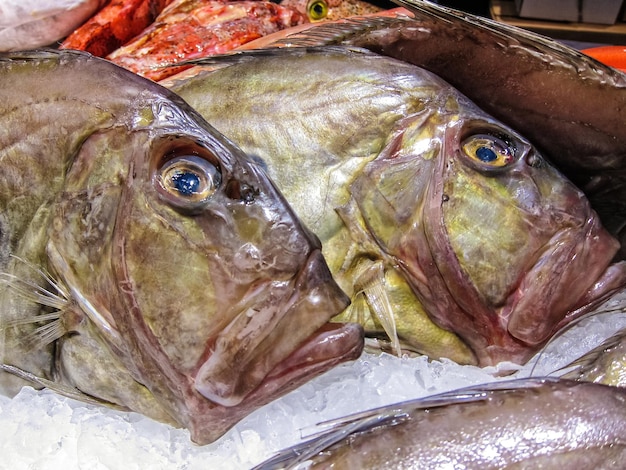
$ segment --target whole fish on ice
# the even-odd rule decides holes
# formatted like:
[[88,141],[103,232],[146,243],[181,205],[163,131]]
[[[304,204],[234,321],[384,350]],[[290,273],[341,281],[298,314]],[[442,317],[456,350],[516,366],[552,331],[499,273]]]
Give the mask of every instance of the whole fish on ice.
[[303,227],[262,170],[175,95],[164,88],[101,59],[77,51],[21,52],[0,56],[0,287],[0,390],[10,395],[29,382],[77,398],[129,409],[189,429],[194,442],[211,443],[250,411],[344,360],[357,357],[362,348],[362,329],[356,325],[328,324],[328,320],[346,307],[347,298],[333,281],[321,254],[319,241]]
[[463,389],[435,396],[397,404],[343,418],[327,424],[328,429],[309,441],[285,450],[255,468],[261,470],[288,468],[377,469],[464,469],[468,470],[505,469],[568,469],[577,470],[622,468],[626,457],[626,390],[597,384],[532,379],[523,381],[513,381]]
[[620,245],[602,226],[583,193],[551,166],[531,143],[514,130],[484,112],[444,81],[419,67],[361,49],[327,48],[283,48],[241,53],[211,60],[232,65],[190,78],[167,81],[169,86],[233,141],[266,165],[269,174],[305,223],[322,239],[324,256],[340,286],[352,298],[352,304],[339,318],[361,321],[372,336],[387,334],[396,350],[400,348],[485,366],[506,360],[522,363],[532,356],[558,329],[602,301],[626,283],[626,263],[610,264]]
[[0,5],[0,51],[21,50],[49,45],[65,37],[89,18],[105,4],[106,0],[1,0]]

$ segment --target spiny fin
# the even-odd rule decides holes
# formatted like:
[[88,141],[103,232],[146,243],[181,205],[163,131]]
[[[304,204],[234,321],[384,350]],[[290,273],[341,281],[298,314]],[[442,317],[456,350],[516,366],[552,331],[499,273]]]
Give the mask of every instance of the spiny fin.
[[562,375],[563,378],[576,380],[583,376],[593,364],[597,361],[599,357],[605,354],[619,345],[623,341],[626,334],[626,328],[619,331],[614,335],[608,338],[598,346],[583,355],[579,357],[560,370],[568,371]]
[[[618,339],[626,334],[626,329],[623,329],[592,350],[585,353],[570,363],[552,371],[548,375],[570,379],[575,379],[577,375],[582,373],[581,368],[589,365],[598,358],[600,351],[613,346],[619,342]],[[575,319],[558,330],[536,354],[537,358],[530,372],[531,375],[534,375],[536,367],[540,364],[542,357],[553,343],[572,328],[581,322],[597,315],[615,313],[622,313],[626,312],[626,307],[622,300],[613,304],[612,302],[602,307]]]
[[6,372],[33,384],[38,387],[49,389],[60,395],[83,402],[94,405],[100,406],[104,405],[108,407],[122,411],[129,411],[129,409],[118,405],[108,401],[99,399],[90,395],[86,394],[75,388],[63,385],[38,376],[14,366],[6,364],[0,364],[0,370]]
[[21,325],[45,322],[24,337],[24,341],[29,343],[35,348],[40,348],[58,339],[68,332],[61,317],[71,304],[69,291],[61,282],[55,281],[47,271],[15,255],[10,255],[16,260],[34,272],[41,282],[22,279],[12,273],[0,272],[0,283],[14,290],[16,295],[30,302],[54,309],[52,312],[45,313],[30,317],[19,318],[7,321],[6,327],[13,327]]
[[557,382],[549,378],[534,378],[530,379],[520,379],[495,382],[483,385],[468,387],[431,396],[385,406],[333,420],[320,423],[316,426],[330,426],[329,430],[321,431],[311,439],[281,451],[252,470],[269,470],[293,468],[309,459],[350,435],[359,432],[364,432],[378,426],[391,426],[401,423],[407,419],[410,412],[422,409],[441,407],[454,404],[474,402],[486,400],[490,392],[517,390],[521,388],[535,388],[549,382]]
[[355,268],[355,279],[354,286],[356,290],[362,293],[365,297],[370,310],[375,316],[380,323],[387,334],[391,342],[391,347],[396,355],[401,356],[402,352],[397,332],[394,313],[385,288],[384,271],[384,264],[380,261],[375,262],[362,260]]
[[310,47],[271,47],[260,49],[238,50],[222,54],[187,60],[176,65],[198,65],[203,66],[226,65],[233,65],[260,58],[267,57],[273,57],[279,55],[298,57],[315,52],[331,52],[336,51],[344,53],[347,51],[357,54],[373,54],[370,50],[363,48],[351,46],[338,46],[318,47],[314,45]]
[[531,47],[540,52],[559,57],[564,62],[579,70],[590,68],[596,70],[600,69],[605,73],[623,79],[623,74],[619,71],[600,62],[563,43],[555,41],[547,37],[521,28],[480,16],[445,7],[428,1],[418,0],[391,0],[396,4],[403,7],[412,13],[418,23],[422,20],[433,20],[448,23],[455,26],[462,24],[469,29],[473,29],[472,34],[477,35],[481,30],[487,32],[495,38],[499,37],[507,43],[516,40],[526,47]]

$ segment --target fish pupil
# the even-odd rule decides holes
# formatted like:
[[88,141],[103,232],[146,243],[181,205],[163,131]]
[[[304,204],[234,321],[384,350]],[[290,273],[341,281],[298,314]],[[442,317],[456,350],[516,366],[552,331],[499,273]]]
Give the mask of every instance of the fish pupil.
[[483,146],[484,147],[479,147],[476,151],[476,155],[481,161],[486,162],[492,162],[496,160],[497,159],[497,155],[496,154],[491,148]]
[[176,190],[183,195],[188,196],[193,194],[197,192],[200,185],[200,180],[198,176],[193,173],[189,172],[178,172],[172,176],[172,181]]

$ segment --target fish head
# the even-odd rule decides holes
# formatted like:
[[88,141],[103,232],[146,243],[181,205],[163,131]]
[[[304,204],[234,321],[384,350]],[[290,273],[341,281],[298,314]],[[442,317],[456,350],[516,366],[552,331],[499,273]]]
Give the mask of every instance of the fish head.
[[[370,2],[363,0],[281,0],[280,6],[288,6],[295,9],[307,17],[309,22],[314,23],[324,21],[332,21],[353,16],[371,14],[383,11],[387,8],[375,2]],[[394,5],[390,3],[385,6],[389,8]]]
[[620,245],[604,228],[583,193],[544,159],[535,147],[512,129],[492,118],[456,92],[439,92],[436,101],[420,112],[406,118],[402,131],[395,136],[380,157],[368,164],[361,179],[351,189],[368,228],[377,242],[399,265],[427,313],[439,326],[456,333],[468,344],[481,365],[491,365],[505,359],[523,363],[546,342],[556,330],[583,309],[596,305],[625,282],[623,266],[609,264]]
[[[120,74],[116,98],[127,102],[123,107],[106,109],[106,100],[96,106],[108,116],[104,125],[77,140],[76,154],[67,164],[64,184],[54,203],[46,249],[52,269],[70,293],[74,316],[66,318],[68,333],[59,344],[60,373],[73,387],[114,403],[126,384],[93,379],[106,362],[97,358],[106,349],[114,362],[142,387],[142,392],[177,423],[190,429],[194,442],[211,443],[250,411],[344,360],[357,357],[363,347],[362,330],[356,325],[327,324],[349,301],[333,280],[321,254],[319,240],[303,226],[260,167],[214,129],[173,93],[92,57],[84,63],[86,75],[92,61],[110,73],[109,82],[115,83],[115,74]],[[134,409],[146,408],[143,394],[118,404]]]

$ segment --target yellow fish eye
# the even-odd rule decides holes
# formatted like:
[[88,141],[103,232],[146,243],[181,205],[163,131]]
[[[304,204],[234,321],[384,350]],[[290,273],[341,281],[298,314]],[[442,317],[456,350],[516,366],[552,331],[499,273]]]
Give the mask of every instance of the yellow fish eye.
[[158,171],[156,175],[159,191],[167,201],[178,207],[185,209],[193,209],[199,207],[213,195],[221,183],[221,173],[215,165],[202,157],[194,155],[179,155],[166,162]]
[[504,138],[500,138],[489,134],[475,134],[463,140],[461,147],[464,153],[473,161],[485,166],[492,168],[498,168],[503,167],[513,162],[515,158],[515,147]]
[[324,0],[310,0],[307,5],[306,11],[310,21],[318,21],[322,20],[327,17],[328,13],[328,3]]

